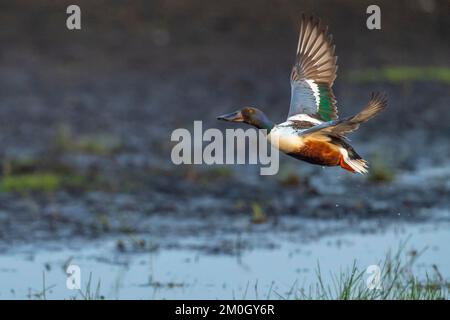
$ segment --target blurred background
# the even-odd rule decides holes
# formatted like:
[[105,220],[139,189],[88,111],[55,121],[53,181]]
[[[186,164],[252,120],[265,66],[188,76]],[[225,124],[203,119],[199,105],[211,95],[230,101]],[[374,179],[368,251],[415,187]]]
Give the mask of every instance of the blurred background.
[[[19,1],[0,3],[0,150],[2,167],[0,185],[0,298],[215,298],[297,297],[296,291],[315,281],[315,269],[318,264],[325,273],[336,272],[357,262],[361,270],[382,260],[387,252],[405,243],[403,253],[408,259],[424,251],[414,272],[424,275],[431,267],[445,284],[450,277],[450,259],[444,245],[450,240],[450,125],[449,2],[444,0],[376,1],[381,10],[381,30],[366,29],[366,9],[373,1],[328,0],[190,1],[163,0],[155,1]],[[333,35],[339,67],[334,87],[341,117],[360,111],[374,90],[387,93],[389,108],[350,137],[355,149],[372,164],[369,176],[355,176],[338,168],[322,168],[282,156],[278,176],[260,176],[257,165],[215,166],[174,166],[170,160],[172,131],[177,128],[193,129],[193,120],[203,120],[203,129],[240,127],[216,121],[216,116],[248,105],[257,106],[278,124],[286,118],[290,97],[289,74],[294,61],[301,13],[319,16]],[[78,264],[82,272],[82,292],[67,289],[65,268],[70,264]],[[81,30],[66,29],[66,7],[76,3],[81,9]],[[86,290],[102,284],[97,296]]]

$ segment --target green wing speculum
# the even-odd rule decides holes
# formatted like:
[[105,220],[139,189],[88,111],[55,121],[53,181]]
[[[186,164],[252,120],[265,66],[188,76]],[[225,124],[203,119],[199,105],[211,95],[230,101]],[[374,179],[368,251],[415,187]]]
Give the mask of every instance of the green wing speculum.
[[330,86],[325,83],[318,83],[319,98],[319,102],[317,114],[319,115],[321,119],[325,121],[330,121],[338,118],[337,113],[336,100]]

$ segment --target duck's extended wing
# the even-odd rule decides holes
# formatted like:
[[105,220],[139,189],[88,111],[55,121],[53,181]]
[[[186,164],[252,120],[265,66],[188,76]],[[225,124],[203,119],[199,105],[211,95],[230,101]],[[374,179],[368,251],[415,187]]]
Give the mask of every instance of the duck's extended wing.
[[327,27],[321,27],[320,20],[312,17],[308,18],[302,16],[296,61],[291,73],[291,100],[288,118],[297,114],[306,114],[314,116],[319,119],[325,121],[330,121],[338,118],[335,97],[331,89],[333,83],[336,77],[337,65],[336,66],[337,57],[334,55],[335,47],[332,42],[332,36],[327,34]]
[[342,119],[325,122],[321,124],[302,131],[300,135],[324,134],[342,138],[348,133],[356,130],[359,128],[360,124],[367,121],[376,115],[384,109],[387,105],[387,99],[384,95],[377,93],[372,93],[370,101],[364,109],[356,115]]

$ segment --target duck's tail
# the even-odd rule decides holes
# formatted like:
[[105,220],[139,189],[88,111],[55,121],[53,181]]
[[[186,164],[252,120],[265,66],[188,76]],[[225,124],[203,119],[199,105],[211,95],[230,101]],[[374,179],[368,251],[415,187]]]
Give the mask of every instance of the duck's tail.
[[368,165],[367,161],[361,158],[357,159],[353,159],[348,156],[345,149],[344,148],[342,152],[341,150],[341,156],[340,165],[342,168],[351,172],[354,172],[362,174],[366,174],[368,171]]
[[339,164],[342,168],[351,172],[354,172],[362,174],[366,174],[368,171],[368,162],[361,157],[346,141],[342,140],[338,142],[341,155]]

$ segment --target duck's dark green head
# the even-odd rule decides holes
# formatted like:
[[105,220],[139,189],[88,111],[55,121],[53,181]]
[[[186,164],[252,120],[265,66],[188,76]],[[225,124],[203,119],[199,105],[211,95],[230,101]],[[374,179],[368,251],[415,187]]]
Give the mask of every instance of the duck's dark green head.
[[216,118],[219,120],[234,122],[243,122],[254,126],[260,129],[266,129],[270,131],[274,126],[273,122],[269,120],[265,114],[260,110],[256,108],[252,107],[246,107],[242,109],[228,114],[222,115]]

